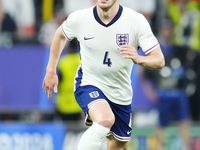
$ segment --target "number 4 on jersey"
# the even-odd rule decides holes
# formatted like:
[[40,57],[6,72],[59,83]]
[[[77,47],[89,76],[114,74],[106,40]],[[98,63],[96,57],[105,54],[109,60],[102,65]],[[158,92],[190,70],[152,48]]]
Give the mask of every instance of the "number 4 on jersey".
[[103,64],[109,65],[107,66],[111,67],[111,63],[112,65],[110,58],[108,58],[108,51],[106,51],[105,54],[103,62]]

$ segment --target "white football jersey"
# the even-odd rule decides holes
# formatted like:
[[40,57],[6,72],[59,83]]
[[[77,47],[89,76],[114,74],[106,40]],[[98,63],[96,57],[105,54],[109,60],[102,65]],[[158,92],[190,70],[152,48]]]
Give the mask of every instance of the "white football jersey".
[[[120,6],[119,10],[117,14],[109,24],[104,24],[100,19],[97,14],[96,6],[86,9],[77,11],[69,15],[66,21],[63,22],[62,27],[62,31],[65,36],[68,40],[72,40],[73,38],[77,38],[80,43],[81,65],[79,68],[79,72],[77,72],[77,77],[81,77],[82,79],[80,83],[75,83],[75,90],[77,86],[92,85],[98,87],[106,96],[109,100],[117,104],[126,105],[131,104],[132,100],[132,89],[130,77],[131,75],[132,69],[134,62],[130,59],[124,59],[118,50],[121,45],[129,45],[136,48],[141,47],[143,51],[147,54],[154,49],[159,46],[157,39],[155,38],[147,21],[144,16],[126,7]],[[80,69],[83,72],[80,75]]]

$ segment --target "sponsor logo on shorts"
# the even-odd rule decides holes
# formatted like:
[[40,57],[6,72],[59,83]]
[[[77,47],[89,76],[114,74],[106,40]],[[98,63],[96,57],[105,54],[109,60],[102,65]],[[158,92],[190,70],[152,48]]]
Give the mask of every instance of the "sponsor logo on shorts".
[[89,94],[91,98],[95,98],[99,97],[99,95],[98,91],[94,91],[90,93]]
[[127,131],[127,135],[129,135],[131,133],[131,129],[130,131]]

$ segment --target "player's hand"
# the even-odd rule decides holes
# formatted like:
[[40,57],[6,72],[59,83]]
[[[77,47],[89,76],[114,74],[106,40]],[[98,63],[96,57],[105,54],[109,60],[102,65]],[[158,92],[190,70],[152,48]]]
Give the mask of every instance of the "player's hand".
[[128,45],[122,45],[119,49],[121,55],[123,55],[123,58],[126,59],[130,59],[136,64],[137,64],[140,56],[138,54],[136,49],[135,48]]
[[58,83],[58,78],[56,73],[51,72],[47,72],[43,82],[43,88],[45,89],[45,93],[48,95],[48,99],[50,99],[52,95],[52,90],[54,89],[55,94],[56,93],[58,92],[58,87],[57,89]]

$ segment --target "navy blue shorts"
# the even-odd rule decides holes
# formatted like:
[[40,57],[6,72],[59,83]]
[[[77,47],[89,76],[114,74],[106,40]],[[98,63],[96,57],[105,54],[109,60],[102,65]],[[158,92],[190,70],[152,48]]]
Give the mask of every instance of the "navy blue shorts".
[[92,122],[87,118],[88,116],[88,109],[94,104],[99,102],[106,101],[110,106],[115,116],[115,122],[107,136],[112,135],[118,140],[123,141],[129,141],[131,137],[131,133],[132,127],[131,128],[132,116],[132,112],[131,105],[119,105],[112,102],[105,96],[101,90],[94,86],[89,85],[87,86],[82,86],[78,88],[75,92],[75,97],[77,102],[82,109],[86,117],[86,125],[92,125]]
[[158,95],[159,93],[160,100],[158,103],[159,118],[159,122],[161,126],[167,126],[170,122],[172,120],[176,120],[181,121],[179,120],[184,120],[188,119],[190,115],[189,110],[189,100],[187,96],[183,90],[178,89],[174,89],[172,90],[158,90]]

